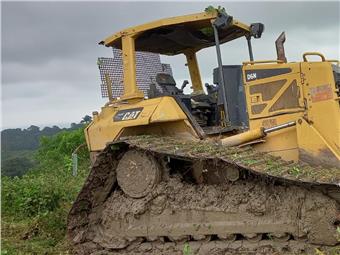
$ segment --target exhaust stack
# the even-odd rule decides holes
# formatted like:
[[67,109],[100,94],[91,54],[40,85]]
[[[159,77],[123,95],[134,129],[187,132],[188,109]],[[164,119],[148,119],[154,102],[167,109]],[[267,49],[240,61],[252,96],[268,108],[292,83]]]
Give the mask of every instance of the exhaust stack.
[[287,61],[287,57],[286,59],[284,48],[284,44],[286,39],[285,34],[285,32],[282,32],[275,42],[277,54],[277,60],[280,60],[286,63]]

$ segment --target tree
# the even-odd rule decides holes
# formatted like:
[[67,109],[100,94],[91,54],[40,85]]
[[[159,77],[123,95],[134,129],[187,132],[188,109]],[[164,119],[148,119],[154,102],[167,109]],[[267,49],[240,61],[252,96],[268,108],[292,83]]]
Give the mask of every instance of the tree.
[[88,115],[85,115],[82,119],[80,123],[87,124],[91,122],[92,121],[92,117]]
[[34,164],[33,163],[30,159],[23,157],[18,157],[14,158],[6,160],[2,160],[2,168],[1,175],[14,177],[15,176],[21,176],[25,174]]
[[28,128],[27,129],[28,131],[32,133],[37,133],[41,130],[40,129],[38,126],[32,125]]

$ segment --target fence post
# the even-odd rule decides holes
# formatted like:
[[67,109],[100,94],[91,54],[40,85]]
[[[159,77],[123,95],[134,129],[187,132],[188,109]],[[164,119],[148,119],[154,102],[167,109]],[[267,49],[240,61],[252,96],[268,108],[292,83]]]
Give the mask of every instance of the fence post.
[[77,175],[78,165],[78,158],[76,153],[72,153],[72,175],[75,176]]
[[73,151],[72,156],[72,175],[75,176],[77,175],[78,169],[78,160],[77,153],[79,149],[87,145],[85,144],[87,143],[84,143],[80,145]]

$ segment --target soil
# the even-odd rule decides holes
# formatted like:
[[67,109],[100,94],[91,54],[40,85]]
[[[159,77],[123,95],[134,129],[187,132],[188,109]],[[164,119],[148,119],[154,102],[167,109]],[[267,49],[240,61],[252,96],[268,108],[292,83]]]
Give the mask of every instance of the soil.
[[[183,168],[167,177],[143,197],[134,198],[125,194],[116,183],[116,169],[119,161],[130,146],[126,144],[113,152],[109,146],[99,154],[91,172],[69,215],[68,221],[69,237],[74,246],[75,254],[283,254],[302,253],[313,254],[318,247],[338,245],[339,241],[336,229],[339,218],[339,203],[335,198],[339,193],[338,188],[330,195],[318,186],[288,182],[278,182],[266,177],[242,179],[232,182],[228,181],[218,185],[194,183],[183,178]],[[220,236],[224,236],[236,233],[236,241],[221,240]],[[155,151],[150,154],[144,147],[146,156],[155,155]],[[197,151],[201,154],[201,150],[191,148],[191,152]],[[174,151],[167,144],[167,150]],[[279,238],[288,235],[287,240]],[[150,143],[156,151],[155,144]],[[255,163],[248,161],[250,165]]]

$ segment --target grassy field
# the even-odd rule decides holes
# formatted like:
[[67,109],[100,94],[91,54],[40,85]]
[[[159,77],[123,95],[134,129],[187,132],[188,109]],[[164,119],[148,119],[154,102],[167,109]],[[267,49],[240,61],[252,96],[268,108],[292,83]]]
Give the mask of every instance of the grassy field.
[[84,142],[83,129],[78,130],[62,132],[52,137],[42,139],[40,147],[34,156],[35,161],[37,162],[35,167],[22,177],[7,177],[3,176],[1,180],[2,192],[1,200],[2,212],[2,225],[1,254],[66,254],[70,253],[67,242],[65,238],[66,230],[66,220],[68,212],[88,173],[89,169],[89,164],[88,153],[85,148],[78,153],[78,162],[79,164],[77,177],[72,175],[72,164],[71,155],[74,149]]
[[71,254],[68,247],[67,242],[64,238],[56,237],[54,233],[42,233],[35,219],[30,219],[18,221],[17,219],[9,217],[4,217],[2,220],[2,245],[1,254]]

